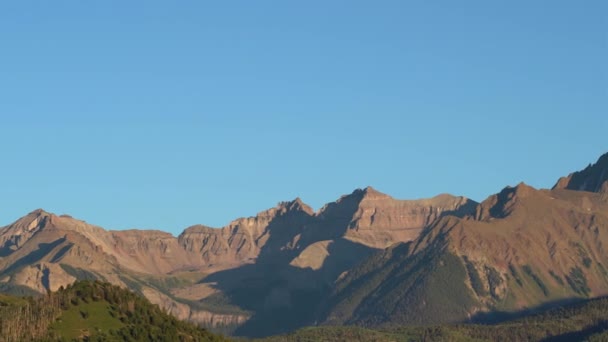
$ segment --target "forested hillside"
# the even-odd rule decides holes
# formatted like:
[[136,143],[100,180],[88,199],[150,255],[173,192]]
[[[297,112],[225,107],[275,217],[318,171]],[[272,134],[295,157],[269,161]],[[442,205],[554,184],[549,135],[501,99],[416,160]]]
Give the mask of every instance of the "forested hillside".
[[346,341],[379,342],[390,341],[400,342],[419,341],[505,341],[533,341],[556,342],[587,341],[608,341],[608,297],[552,309],[541,313],[491,325],[471,324],[431,326],[425,327],[404,327],[381,330],[376,330],[353,326],[325,326],[301,329],[291,334],[267,338],[255,341],[263,342]]
[[215,335],[190,323],[179,320],[167,314],[144,298],[117,286],[97,281],[80,281],[39,298],[25,297],[0,296],[0,341],[10,342],[31,341],[199,341],[227,341],[223,337]]

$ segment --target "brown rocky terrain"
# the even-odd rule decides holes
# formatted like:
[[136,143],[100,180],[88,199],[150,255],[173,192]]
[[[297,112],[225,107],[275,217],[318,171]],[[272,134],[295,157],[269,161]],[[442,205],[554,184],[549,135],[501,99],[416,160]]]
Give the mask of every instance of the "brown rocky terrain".
[[308,246],[314,243],[343,238],[371,248],[384,248],[394,243],[410,241],[416,237],[424,227],[443,214],[452,214],[461,215],[474,209],[476,203],[463,197],[456,197],[449,195],[441,195],[431,199],[417,200],[396,200],[369,187],[354,192],[326,205],[317,214],[299,199],[280,203],[274,208],[264,211],[253,217],[237,219],[221,230],[199,225],[188,228],[178,237],[181,246],[187,251],[200,256],[200,262],[214,269],[228,268],[248,263],[263,261],[266,255],[282,252],[292,258]]
[[397,200],[372,188],[358,189],[315,211],[299,199],[283,202],[252,217],[240,218],[221,228],[197,225],[187,228],[178,237],[156,230],[109,231],[65,215],[59,216],[38,209],[0,230],[0,290],[19,293],[43,293],[66,285],[77,279],[102,279],[138,292],[178,317],[250,336],[275,334],[318,322],[372,325],[442,322],[472,319],[491,312],[525,310],[557,301],[608,295],[608,258],[605,247],[608,242],[608,157],[606,153],[598,162],[559,180],[553,190],[538,190],[524,184],[506,188],[481,203],[445,194],[423,200]]
[[361,201],[349,224],[345,237],[350,240],[374,248],[385,248],[397,242],[405,242],[415,239],[420,234],[421,230],[443,215],[450,215],[461,216],[468,213],[474,209],[477,203],[463,197],[456,197],[446,194],[439,195],[431,199],[417,200],[396,200],[371,188],[367,188]]
[[603,170],[607,155],[603,155],[597,163],[560,181],[553,190],[538,190],[522,183],[514,187],[508,187],[479,204],[473,213],[462,217],[446,216],[435,221],[410,243],[396,245],[373,255],[338,281],[332,295],[327,299],[325,322],[329,324],[356,324],[370,326],[441,323],[491,319],[574,300],[608,295],[608,253],[605,248],[608,243],[608,202],[604,194],[605,174]]
[[[32,290],[41,293],[64,286],[79,278],[98,278],[139,291],[154,303],[159,304],[179,317],[191,319],[206,324],[242,324],[254,312],[280,305],[296,291],[302,289],[320,291],[331,285],[338,277],[374,250],[416,238],[421,230],[443,214],[463,215],[474,209],[475,203],[465,198],[443,195],[431,199],[408,201],[394,199],[371,188],[357,190],[325,206],[316,213],[299,199],[281,203],[252,217],[238,219],[219,229],[198,225],[186,229],[177,238],[165,232],[150,230],[109,231],[65,215],[60,216],[38,209],[0,230],[0,283],[6,289]],[[262,306],[244,304],[233,295],[248,291],[243,282],[244,277],[259,282],[264,289]],[[267,271],[276,274],[283,285],[277,286],[267,283]],[[236,310],[216,310],[219,296],[221,306],[232,307]],[[254,276],[243,268],[252,264],[255,269]],[[221,273],[227,269],[235,272]]]

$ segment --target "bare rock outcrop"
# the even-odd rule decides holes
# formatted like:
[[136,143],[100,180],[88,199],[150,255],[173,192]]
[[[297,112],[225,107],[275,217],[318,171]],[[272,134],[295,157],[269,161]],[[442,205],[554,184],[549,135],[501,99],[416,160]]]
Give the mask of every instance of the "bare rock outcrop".
[[183,303],[179,303],[168,296],[158,291],[148,287],[143,287],[142,291],[145,297],[152,303],[158,305],[172,315],[182,320],[187,320],[208,327],[227,326],[231,325],[236,326],[240,325],[247,321],[250,317],[249,315],[241,314],[223,314],[202,310],[194,309]]
[[375,248],[385,248],[397,242],[406,242],[417,238],[422,230],[440,217],[446,215],[464,216],[474,211],[477,203],[464,197],[460,197],[444,194],[428,199],[414,200],[398,200],[369,187],[363,190],[363,196],[349,224],[345,235],[347,239]]

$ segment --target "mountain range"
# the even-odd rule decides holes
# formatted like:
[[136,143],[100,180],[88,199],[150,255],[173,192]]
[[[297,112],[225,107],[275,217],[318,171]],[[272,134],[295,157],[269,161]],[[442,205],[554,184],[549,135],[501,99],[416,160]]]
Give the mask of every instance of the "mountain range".
[[108,230],[65,215],[57,215],[38,209],[0,229],[0,290],[14,294],[34,294],[57,290],[77,280],[102,280],[133,290],[180,319],[189,320],[223,332],[246,336],[263,336],[287,332],[308,325],[357,325],[373,327],[497,320],[503,317],[562,303],[608,295],[608,152],[594,164],[560,179],[552,189],[535,189],[525,184],[505,188],[479,203],[463,197],[444,194],[421,200],[397,200],[370,187],[356,190],[315,211],[297,198],[247,218],[240,218],[221,228],[196,225],[187,228],[178,236],[155,230]]

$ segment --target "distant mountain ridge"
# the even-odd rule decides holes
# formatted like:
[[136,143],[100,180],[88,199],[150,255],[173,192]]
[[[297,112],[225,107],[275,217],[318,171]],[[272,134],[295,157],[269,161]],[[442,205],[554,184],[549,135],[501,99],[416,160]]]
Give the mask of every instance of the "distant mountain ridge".
[[[64,286],[78,279],[99,279],[136,290],[181,318],[196,320],[203,323],[239,324],[250,317],[248,313],[240,311],[233,315],[217,314],[190,303],[199,301],[219,292],[233,291],[233,285],[219,291],[214,284],[198,283],[207,274],[251,264],[272,265],[278,269],[325,269],[311,279],[314,284],[334,281],[337,276],[361,260],[372,251],[397,242],[408,241],[416,237],[425,226],[444,213],[463,214],[473,209],[476,203],[465,198],[443,195],[427,200],[408,201],[396,200],[369,187],[354,192],[326,205],[316,213],[299,199],[281,203],[252,217],[238,219],[219,229],[198,225],[187,228],[177,238],[168,233],[154,230],[109,231],[65,215],[60,216],[38,209],[0,230],[0,286],[10,291],[33,291],[41,293]],[[165,278],[178,279],[182,288],[176,289],[163,283]],[[329,257],[336,248],[340,251],[338,258],[332,262]]]
[[370,327],[471,321],[582,298],[591,298],[608,294],[608,209],[607,153],[596,163],[560,179],[552,190],[535,189],[523,183],[503,189],[480,203],[465,198],[444,194],[421,200],[397,200],[370,187],[356,190],[314,211],[298,198],[281,203],[252,217],[240,218],[221,228],[196,225],[186,228],[178,237],[156,230],[109,231],[65,215],[59,216],[38,209],[0,230],[0,290],[15,293],[45,293],[80,279],[97,279],[132,289],[179,318],[191,320],[224,332],[247,336],[263,336],[291,331],[303,326],[317,324],[355,324]]

